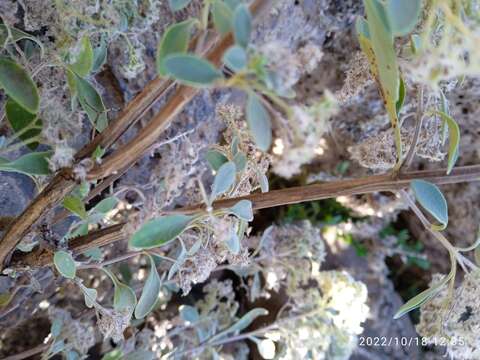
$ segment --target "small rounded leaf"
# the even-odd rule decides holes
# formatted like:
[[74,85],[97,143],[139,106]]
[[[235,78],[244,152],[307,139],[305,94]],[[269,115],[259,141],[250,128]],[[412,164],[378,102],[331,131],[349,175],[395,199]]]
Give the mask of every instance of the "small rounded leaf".
[[236,167],[233,162],[229,162],[222,165],[219,169],[215,177],[214,182],[212,186],[212,200],[216,199],[219,196],[223,194],[232,187],[235,181],[236,177]]
[[85,304],[88,308],[92,308],[94,305],[94,301],[96,301],[97,297],[97,290],[93,288],[85,288],[87,287],[83,288]]
[[218,171],[219,168],[228,161],[228,159],[225,155],[218,151],[213,149],[209,149],[206,155],[206,158],[209,164],[213,170]]
[[167,71],[163,63],[165,59],[168,55],[185,53],[188,49],[191,30],[196,21],[191,19],[185,21],[173,24],[166,30],[158,47],[156,57],[156,62],[157,72],[161,75],[166,75]]
[[246,4],[242,4],[237,6],[234,13],[234,18],[233,23],[235,40],[237,44],[245,48],[247,47],[250,40],[251,35],[252,21],[251,15],[248,7]]
[[37,88],[30,76],[22,67],[15,62],[5,57],[0,57],[0,86],[5,92],[11,98],[26,110],[32,113],[37,113],[39,106],[39,96]]
[[90,73],[93,67],[94,59],[94,51],[90,40],[88,36],[84,36],[81,41],[79,51],[77,55],[75,63],[69,65],[70,69],[80,76],[85,77]]
[[247,200],[242,200],[229,209],[229,212],[234,215],[240,219],[251,222],[253,219],[253,212],[252,205],[251,201]]
[[166,57],[163,63],[167,74],[179,81],[188,85],[198,87],[207,87],[212,85],[216,81],[223,78],[222,72],[215,68],[213,64],[205,60],[194,55],[184,54],[174,54]]
[[76,272],[76,265],[71,254],[65,251],[57,251],[54,255],[54,264],[58,272],[63,276],[67,278],[71,279],[75,278]]
[[151,220],[145,224],[134,234],[129,243],[130,247],[141,249],[151,249],[163,245],[179,236],[188,226],[193,219],[193,216],[179,215],[170,215]]
[[251,93],[248,98],[246,112],[247,122],[254,140],[259,149],[266,151],[270,148],[272,140],[271,120],[268,112],[263,105],[257,94]]
[[427,211],[438,221],[445,227],[448,223],[448,207],[445,198],[439,188],[435,185],[429,182],[422,180],[413,180],[411,183],[411,188],[413,189],[415,196],[417,200],[423,208]]
[[242,47],[238,46],[231,46],[225,53],[223,57],[224,63],[232,70],[237,72],[242,70],[246,67],[248,59],[246,51]]

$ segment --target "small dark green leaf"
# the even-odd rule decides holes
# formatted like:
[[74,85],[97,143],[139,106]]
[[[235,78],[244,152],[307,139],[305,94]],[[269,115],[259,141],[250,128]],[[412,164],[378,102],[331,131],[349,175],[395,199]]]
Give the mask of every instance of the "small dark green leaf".
[[157,301],[160,290],[161,284],[160,278],[158,273],[156,267],[154,260],[149,256],[151,266],[150,269],[150,273],[145,283],[141,296],[135,309],[135,317],[138,319],[144,318],[147,314],[151,312],[155,305]]
[[396,105],[396,109],[397,115],[399,114],[404,104],[405,100],[406,92],[405,85],[404,81],[402,77],[400,77],[399,90],[398,99]]
[[71,279],[75,278],[76,272],[76,265],[71,254],[65,251],[57,251],[54,255],[53,261],[56,268],[59,273],[63,276],[67,278]]
[[234,30],[234,34],[236,43],[245,48],[247,47],[250,40],[251,34],[252,20],[250,12],[248,6],[244,4],[240,4],[242,5],[237,6],[234,12],[233,26]]
[[259,149],[263,151],[267,151],[270,148],[272,139],[271,120],[268,112],[263,105],[261,101],[257,95],[251,92],[248,97],[246,113],[247,121],[250,131],[255,142]]
[[171,25],[165,32],[157,49],[156,60],[156,64],[157,72],[161,75],[166,75],[167,71],[164,65],[164,60],[168,55],[185,53],[188,49],[192,27],[197,21],[193,19],[188,20]]
[[426,210],[437,220],[445,227],[448,223],[448,209],[446,200],[439,188],[435,185],[429,182],[422,180],[413,180],[411,183],[411,187],[414,193],[417,200],[424,209]]
[[[18,136],[23,141],[27,141],[32,138],[37,136],[41,133],[42,129],[42,122],[39,118],[38,120],[36,115],[26,111],[23,107],[18,104],[12,99],[8,99],[5,106],[5,110],[6,116],[13,130],[17,133],[23,130],[28,126],[32,126],[30,130],[25,131]],[[31,150],[35,150],[39,143],[37,142],[32,142],[27,145]]]
[[187,6],[188,6],[191,1],[192,0],[168,0],[169,5],[172,11],[177,11],[181,10]]
[[0,171],[5,171],[22,173],[28,175],[46,175],[50,174],[49,165],[47,158],[51,156],[51,152],[38,152],[34,153],[27,154],[13,161],[9,161],[3,158],[0,158]]
[[397,36],[404,36],[413,31],[420,18],[422,6],[422,0],[387,0],[385,6],[391,30]]
[[87,76],[91,71],[93,66],[94,60],[94,53],[92,45],[88,36],[84,36],[81,41],[79,52],[78,52],[75,63],[69,65],[70,69],[74,72],[81,77]]
[[232,70],[236,72],[243,70],[247,65],[247,54],[243,47],[237,46],[231,46],[225,53],[223,57],[224,63]]
[[68,210],[77,215],[82,219],[86,219],[87,217],[87,213],[85,209],[85,206],[81,198],[74,196],[66,196],[63,202],[63,206]]
[[206,153],[206,158],[209,164],[212,168],[213,170],[218,171],[219,168],[228,161],[228,158],[220,152],[216,150],[211,149]]
[[229,162],[222,165],[219,169],[215,177],[212,187],[211,199],[212,201],[227,191],[234,185],[236,177],[236,168],[234,162]]
[[212,6],[212,15],[213,21],[215,28],[219,33],[223,35],[231,31],[233,18],[233,12],[231,8],[221,0],[215,0]]
[[207,87],[213,85],[215,81],[223,78],[222,72],[215,68],[213,64],[205,60],[194,55],[184,54],[174,54],[166,57],[163,63],[167,73],[175,79],[188,85],[198,87]]
[[105,107],[101,97],[97,91],[89,82],[84,79],[80,77],[75,75],[75,79],[76,89],[78,95],[78,99],[82,108],[87,114],[90,121],[95,128],[100,132],[106,128],[108,124],[108,120]]
[[33,114],[37,113],[39,106],[39,96],[37,88],[30,76],[22,67],[15,62],[5,57],[0,57],[0,88],[3,88],[6,94],[26,110]]
[[150,221],[145,224],[134,234],[129,243],[130,247],[141,249],[148,249],[157,247],[165,244],[173,240],[186,230],[188,226],[194,218],[193,216],[179,215],[168,215]]
[[252,205],[251,201],[247,200],[242,200],[229,209],[229,212],[234,215],[240,219],[251,222],[253,219],[253,212]]
[[449,142],[448,161],[447,174],[450,174],[458,158],[459,154],[460,134],[460,130],[458,125],[456,121],[444,112],[439,111],[435,112],[441,117],[443,121],[447,124],[449,132]]

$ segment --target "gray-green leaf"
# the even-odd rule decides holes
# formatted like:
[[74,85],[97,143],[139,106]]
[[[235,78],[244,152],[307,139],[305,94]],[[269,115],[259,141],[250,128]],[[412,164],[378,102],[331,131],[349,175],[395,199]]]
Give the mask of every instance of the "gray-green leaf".
[[240,253],[241,247],[240,243],[240,239],[238,235],[232,227],[230,231],[229,235],[226,240],[225,243],[227,247],[232,254],[237,255]]
[[97,204],[93,209],[97,212],[103,214],[105,214],[112,210],[117,204],[118,203],[118,199],[116,197],[112,196],[104,199]]
[[151,312],[155,305],[157,301],[161,285],[160,278],[157,271],[154,260],[149,256],[151,266],[150,269],[150,273],[145,283],[141,296],[135,309],[135,317],[138,319],[144,318],[147,314]]
[[223,58],[223,62],[231,69],[236,72],[243,70],[247,65],[248,58],[245,49],[240,46],[236,45],[229,48],[224,54]]
[[97,290],[93,288],[88,288],[84,287],[83,289],[84,295],[85,304],[87,307],[88,308],[92,308],[94,305],[94,301],[96,301],[97,297]]
[[251,15],[248,7],[246,4],[242,4],[237,6],[234,12],[233,26],[234,30],[234,34],[236,43],[245,48],[247,47],[250,40],[251,35],[252,21]]
[[247,121],[250,131],[255,142],[259,149],[266,151],[270,148],[272,140],[272,136],[271,121],[270,116],[268,112],[263,105],[261,101],[257,95],[251,92],[248,97],[246,113]]
[[169,4],[170,7],[172,11],[177,11],[181,10],[187,6],[188,6],[191,1],[192,0],[168,0]]
[[167,73],[175,79],[190,86],[201,87],[207,87],[213,85],[215,81],[223,78],[222,72],[215,68],[213,64],[197,56],[188,54],[174,54],[166,57],[164,60],[163,64]]
[[180,317],[181,317],[183,321],[188,322],[192,324],[199,320],[200,316],[197,309],[194,307],[187,305],[181,305],[179,308]]
[[248,327],[256,318],[260,316],[264,316],[268,314],[267,310],[263,308],[256,308],[251,310],[233,325],[225,330],[212,337],[209,341],[209,344],[229,334],[239,332]]
[[410,183],[414,193],[417,200],[424,209],[426,210],[437,220],[445,227],[448,223],[448,209],[446,200],[439,188],[435,185],[429,182],[422,180],[414,180]]
[[15,62],[5,57],[0,57],[0,88],[3,88],[6,94],[26,110],[32,113],[37,113],[39,106],[39,96],[37,88],[30,76],[22,67]]
[[235,182],[236,176],[236,165],[232,162],[227,162],[220,167],[216,175],[212,186],[211,197],[212,202],[219,196],[223,194],[233,186]]
[[134,234],[129,243],[130,247],[141,249],[148,249],[157,247],[165,244],[168,242],[173,240],[186,230],[188,226],[194,218],[193,216],[179,215],[168,215],[150,221],[145,224]]
[[253,212],[252,205],[251,201],[247,200],[241,200],[232,207],[229,210],[230,213],[241,219],[249,222],[253,220]]
[[233,13],[232,9],[221,0],[215,0],[212,6],[212,15],[213,21],[215,28],[219,33],[223,35],[231,31],[233,18]]
[[76,265],[71,254],[65,251],[57,251],[54,255],[53,261],[56,268],[59,273],[63,276],[67,278],[71,279],[75,278],[76,272]]
[[165,32],[157,49],[156,60],[156,64],[157,72],[161,75],[166,75],[167,73],[163,62],[168,55],[185,53],[188,49],[192,27],[197,21],[193,19],[188,19],[188,20],[171,25]]
[[422,0],[387,0],[385,6],[391,30],[397,36],[404,36],[413,31],[420,18],[422,4]]

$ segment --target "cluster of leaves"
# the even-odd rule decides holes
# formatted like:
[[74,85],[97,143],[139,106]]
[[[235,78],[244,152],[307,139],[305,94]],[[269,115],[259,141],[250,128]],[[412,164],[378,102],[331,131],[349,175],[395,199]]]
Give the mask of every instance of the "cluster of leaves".
[[[264,151],[268,150],[272,141],[272,129],[270,112],[267,108],[265,97],[282,108],[286,107],[281,97],[291,98],[293,94],[282,89],[279,74],[268,69],[268,60],[256,52],[251,45],[252,19],[248,6],[237,0],[233,1],[214,0],[205,2],[204,16],[207,20],[210,12],[215,28],[221,35],[233,31],[235,44],[226,50],[223,56],[223,63],[230,74],[226,77],[214,64],[193,53],[188,52],[188,45],[191,31],[193,26],[201,26],[202,22],[195,19],[189,19],[183,22],[172,25],[165,33],[157,50],[157,70],[160,75],[170,77],[186,85],[207,88],[215,86],[219,87],[224,86],[237,88],[244,91],[248,97],[246,107],[247,122],[253,138],[258,148]],[[170,2],[173,11],[180,9],[187,5],[189,1]]]

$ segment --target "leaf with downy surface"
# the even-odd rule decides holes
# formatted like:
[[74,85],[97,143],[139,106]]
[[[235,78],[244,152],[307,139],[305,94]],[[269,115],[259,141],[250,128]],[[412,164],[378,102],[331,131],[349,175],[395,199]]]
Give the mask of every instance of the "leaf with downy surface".
[[241,318],[233,325],[214,336],[208,341],[211,343],[226,336],[226,335],[236,333],[241,331],[248,327],[257,317],[268,315],[269,311],[263,308],[256,308],[251,310],[247,313]]
[[189,54],[173,54],[166,57],[163,62],[163,66],[165,67],[166,73],[178,81],[194,87],[208,87],[213,85],[218,80],[223,79],[223,75],[219,70],[215,68],[213,64],[197,56]]
[[236,165],[232,162],[227,162],[220,167],[215,177],[214,181],[212,185],[211,198],[211,203],[219,196],[223,194],[227,191],[234,185],[236,177]]
[[422,180],[413,180],[411,183],[411,187],[415,195],[415,197],[422,207],[432,215],[436,220],[440,222],[443,228],[447,227],[448,221],[448,207],[445,198],[440,190],[436,185],[426,181]]
[[[42,121],[38,119],[36,115],[31,113],[27,111],[21,106],[12,99],[11,98],[7,100],[5,107],[5,111],[6,117],[10,125],[16,134],[22,131],[27,127],[31,127],[29,130],[25,131],[18,136],[22,141],[27,142],[28,140],[41,134],[42,128]],[[29,142],[26,146],[33,150],[37,148],[39,144],[38,142]]]
[[20,65],[6,57],[0,57],[0,87],[4,90],[6,94],[27,111],[34,114],[38,111],[40,101],[37,87],[27,72]]
[[[42,59],[44,55],[44,47],[41,41],[29,34],[23,31],[10,26],[8,27],[4,24],[0,24],[0,47],[5,45],[17,42],[21,40],[28,40],[38,45],[41,52],[40,55]],[[12,37],[8,40],[8,29],[9,29]]]
[[156,58],[156,64],[157,72],[162,76],[167,74],[167,71],[164,65],[164,60],[168,55],[185,53],[188,49],[192,27],[199,21],[193,19],[189,19],[182,22],[176,23],[170,26],[165,32],[157,49]]
[[104,199],[97,204],[93,209],[95,211],[102,214],[105,214],[112,210],[117,204],[118,200],[115,196],[111,196]]
[[226,239],[225,244],[230,252],[235,255],[237,255],[240,253],[241,247],[240,243],[240,239],[238,235],[233,228],[230,231],[229,235]]
[[240,46],[236,45],[231,47],[224,53],[223,58],[223,62],[232,70],[236,72],[243,70],[247,65],[248,60],[246,51]]
[[246,116],[248,125],[253,138],[256,144],[261,151],[266,151],[270,148],[272,140],[271,118],[268,112],[257,95],[251,92],[248,97],[246,112]]
[[223,35],[231,31],[232,27],[233,17],[233,12],[231,8],[221,0],[215,0],[212,5],[212,15],[213,21],[215,28],[219,33]]
[[84,293],[84,298],[85,304],[87,307],[88,308],[92,308],[94,305],[94,301],[96,301],[97,297],[97,290],[93,288],[89,288],[85,287],[82,289]]
[[235,42],[239,45],[245,48],[247,47],[250,40],[252,27],[252,18],[248,7],[246,4],[242,4],[237,6],[234,12],[233,19],[233,23]]
[[135,293],[130,287],[123,283],[118,280],[115,275],[105,268],[101,268],[111,279],[114,284],[114,294],[113,305],[115,310],[122,312],[128,312],[129,314],[133,314],[137,301]]
[[151,266],[150,269],[150,273],[147,279],[143,288],[141,296],[135,309],[135,317],[139,319],[143,318],[152,311],[157,301],[161,286],[160,278],[156,268],[155,262],[151,256],[149,256]]
[[179,215],[169,215],[167,216],[163,216],[159,218],[151,220],[142,226],[132,237],[129,243],[130,247],[140,249],[151,249],[165,244],[173,240],[184,232],[190,224],[194,218],[193,216]]
[[248,200],[241,200],[228,210],[230,211],[229,212],[234,215],[240,219],[251,222],[253,219],[253,215],[252,202]]
[[386,11],[388,18],[390,27],[393,33],[397,36],[403,36],[413,31],[420,18],[422,7],[422,0],[387,0],[385,4]]
[[58,272],[63,276],[67,278],[71,279],[75,278],[76,272],[76,264],[71,254],[65,251],[61,250],[62,251],[56,251],[53,258],[54,264]]

